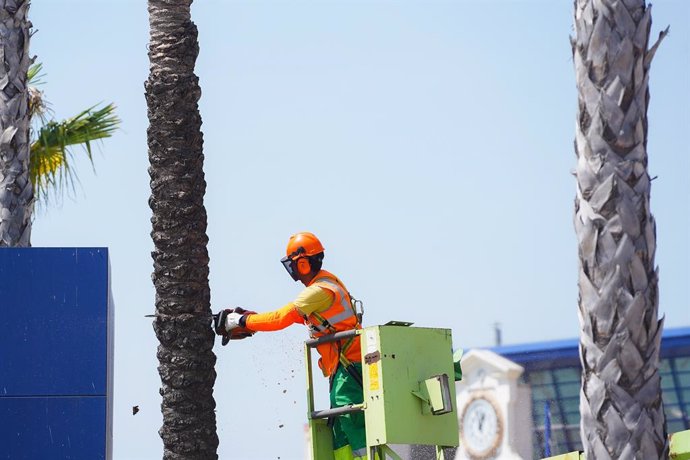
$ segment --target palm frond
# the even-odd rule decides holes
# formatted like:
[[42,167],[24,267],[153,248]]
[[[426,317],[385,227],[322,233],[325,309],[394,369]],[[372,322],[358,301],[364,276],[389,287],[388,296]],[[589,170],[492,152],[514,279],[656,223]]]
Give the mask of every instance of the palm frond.
[[112,103],[100,108],[93,106],[70,118],[59,122],[51,121],[40,127],[38,131],[36,140],[31,143],[30,168],[31,179],[34,186],[34,193],[38,201],[47,201],[49,189],[53,189],[57,192],[63,191],[63,185],[69,185],[73,190],[76,177],[70,169],[70,164],[73,153],[73,147],[82,146],[93,166],[92,147],[92,142],[109,137],[118,129],[121,121],[115,113],[115,107]]
[[27,75],[27,84],[34,86],[38,85],[43,84],[42,78],[46,75],[43,73],[41,73],[43,69],[42,63],[35,63],[30,66]]

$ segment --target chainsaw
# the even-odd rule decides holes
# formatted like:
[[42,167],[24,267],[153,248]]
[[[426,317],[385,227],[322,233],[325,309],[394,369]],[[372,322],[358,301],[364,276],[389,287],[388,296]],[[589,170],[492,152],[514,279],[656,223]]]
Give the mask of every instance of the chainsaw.
[[225,328],[225,319],[229,313],[252,314],[256,313],[252,311],[247,311],[239,307],[232,309],[225,309],[212,316],[214,324],[214,329],[217,335],[222,335],[222,345],[225,346],[231,340],[240,340],[254,335],[255,331],[252,331],[243,327],[237,327],[228,331]]
[[[213,319],[213,328],[216,334],[222,336],[222,345],[225,346],[231,340],[240,340],[254,335],[255,331],[252,331],[243,327],[237,327],[229,331],[225,330],[224,326],[227,315],[231,313],[249,314],[253,314],[256,312],[244,310],[241,306],[236,308],[223,310],[215,314],[208,315],[204,314],[203,317],[207,318],[209,317]],[[153,314],[151,315],[145,315],[145,317],[160,317],[164,315]]]

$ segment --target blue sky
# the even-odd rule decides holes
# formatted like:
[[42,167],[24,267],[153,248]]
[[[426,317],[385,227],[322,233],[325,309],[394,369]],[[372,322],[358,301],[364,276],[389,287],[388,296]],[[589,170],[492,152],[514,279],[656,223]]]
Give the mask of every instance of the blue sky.
[[[569,37],[572,31],[572,1],[241,1],[197,0],[192,8],[201,43],[197,69],[203,93],[200,106],[203,122],[212,300],[214,310],[236,305],[263,311],[287,304],[300,291],[279,263],[289,234],[308,229],[320,236],[326,248],[325,266],[343,279],[352,293],[365,301],[366,325],[402,319],[422,326],[451,327],[456,348],[492,345],[494,322],[502,323],[504,344],[575,337],[577,333],[577,250],[572,221],[575,191],[573,147],[576,95]],[[95,159],[96,175],[85,160],[74,161],[81,181],[74,198],[37,214],[32,237],[34,246],[109,246],[116,309],[114,441],[116,460],[158,459],[161,452],[156,340],[145,314],[153,312],[146,112],[142,85],[148,74],[148,21],[145,2],[120,0],[34,2],[29,13],[36,30],[31,46],[47,73],[43,87],[57,117],[67,117],[99,101],[117,103],[123,129],[102,145]],[[657,221],[661,309],[669,327],[690,325],[690,157],[686,140],[690,117],[690,3],[683,0],[654,1],[652,36],[669,24],[672,30],[654,59],[650,80],[649,151],[653,212]],[[221,458],[256,459],[303,459],[305,411],[302,342],[307,332],[296,326],[281,333],[260,335],[218,350],[216,394]],[[322,402],[325,406],[326,382],[321,382]],[[132,405],[140,405],[139,415],[131,416]]]

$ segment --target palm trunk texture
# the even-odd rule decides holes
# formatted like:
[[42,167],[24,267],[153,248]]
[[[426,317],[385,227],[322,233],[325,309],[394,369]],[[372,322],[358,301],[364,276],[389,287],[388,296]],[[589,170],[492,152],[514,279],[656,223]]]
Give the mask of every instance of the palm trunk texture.
[[191,0],[149,0],[150,36],[149,50],[150,74],[145,86],[149,121],[148,135],[151,187],[152,230],[154,271],[152,276],[156,291],[156,316],[154,329],[160,344],[157,352],[161,382],[163,425],[159,432],[164,443],[164,460],[198,460],[217,459],[218,442],[213,391],[216,374],[214,368],[216,358],[213,352],[214,335],[210,325],[210,292],[208,280],[207,217],[203,202],[206,185],[203,170],[201,119],[197,105],[201,92],[194,69],[198,51],[197,30],[190,17]]
[[650,181],[646,148],[648,127],[647,110],[649,100],[648,81],[650,64],[657,47],[667,31],[663,32],[654,46],[648,49],[651,21],[651,8],[642,0],[575,0],[575,37],[572,41],[578,96],[578,111],[575,146],[577,190],[574,221],[578,242],[580,266],[579,281],[580,354],[583,370],[580,403],[582,440],[588,460],[615,459],[636,459],[645,460],[666,458],[668,448],[658,365],[663,321],[658,319],[658,275],[654,260],[656,241],[655,223],[650,211]]
[[31,223],[33,207],[33,189],[30,181],[29,166],[30,143],[29,139],[30,119],[28,107],[28,97],[27,74],[31,61],[29,54],[30,30],[31,24],[27,19],[29,0],[0,0],[0,74],[0,247],[30,246]]

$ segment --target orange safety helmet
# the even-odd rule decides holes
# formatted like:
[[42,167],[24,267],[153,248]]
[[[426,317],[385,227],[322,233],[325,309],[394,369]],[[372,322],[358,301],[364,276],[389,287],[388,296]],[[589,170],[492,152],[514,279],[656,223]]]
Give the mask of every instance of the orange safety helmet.
[[290,237],[286,250],[286,257],[282,258],[281,262],[291,276],[296,281],[300,280],[298,274],[305,275],[311,271],[311,266],[309,258],[323,253],[324,249],[319,239],[313,233],[307,232],[301,232],[295,234]]

